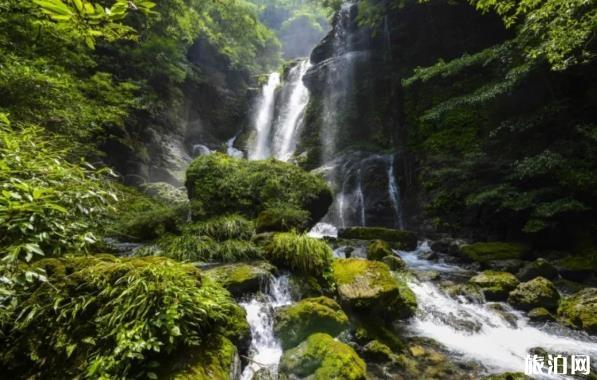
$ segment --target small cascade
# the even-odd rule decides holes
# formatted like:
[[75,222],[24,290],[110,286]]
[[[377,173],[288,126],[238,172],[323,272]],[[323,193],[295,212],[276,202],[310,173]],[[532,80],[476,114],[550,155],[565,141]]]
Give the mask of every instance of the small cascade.
[[242,158],[244,157],[244,153],[240,150],[234,147],[234,144],[238,136],[237,134],[230,139],[226,141],[226,152],[229,156],[237,158]]
[[199,156],[208,155],[214,152],[205,145],[201,144],[194,144],[192,148],[192,152],[193,156]]
[[388,194],[392,204],[394,212],[394,227],[397,227],[401,229],[404,228],[402,213],[400,206],[400,191],[396,181],[395,172],[394,168],[395,160],[394,156],[389,157],[388,172]]
[[[417,315],[410,322],[408,329],[413,335],[431,338],[441,343],[459,360],[479,362],[488,372],[497,373],[509,371],[521,373],[524,369],[526,356],[532,348],[541,348],[551,353],[560,354],[577,354],[597,356],[597,338],[553,324],[535,325],[530,323],[528,319],[523,313],[513,309],[508,304],[495,302],[477,303],[463,297],[453,298],[444,293],[439,286],[430,281],[418,281],[413,279],[408,281],[409,286],[416,296],[418,305]],[[424,242],[415,252],[399,252],[409,268],[415,271],[435,271],[454,275],[465,270],[457,266],[425,259],[423,255],[431,250]],[[562,378],[556,376],[546,378]]]
[[264,85],[257,104],[253,127],[256,134],[254,144],[249,150],[249,159],[263,159],[269,157],[271,153],[269,145],[269,140],[274,112],[275,98],[275,93],[276,89],[280,83],[280,77],[279,73],[275,72],[269,75],[268,82]]
[[366,226],[366,217],[365,213],[366,209],[364,196],[362,186],[362,173],[360,168],[357,173],[357,185],[355,193],[356,195],[356,199],[358,203],[359,216],[359,220],[360,226]]
[[272,374],[277,374],[277,368],[282,352],[281,345],[274,335],[273,330],[274,312],[276,308],[290,304],[292,301],[290,294],[289,279],[288,275],[284,275],[271,279],[267,294],[260,294],[256,296],[248,302],[242,302],[241,305],[247,312],[247,320],[250,326],[252,337],[249,356],[249,363],[244,369],[241,376],[241,380],[251,380],[254,374],[263,369],[268,371]]
[[273,129],[274,133],[271,150],[274,157],[283,161],[288,161],[292,156],[296,147],[298,132],[302,123],[305,109],[309,100],[309,92],[303,82],[303,77],[311,65],[308,60],[303,60],[290,69],[287,80],[287,84],[284,85],[280,98],[281,103],[279,114],[274,124]]

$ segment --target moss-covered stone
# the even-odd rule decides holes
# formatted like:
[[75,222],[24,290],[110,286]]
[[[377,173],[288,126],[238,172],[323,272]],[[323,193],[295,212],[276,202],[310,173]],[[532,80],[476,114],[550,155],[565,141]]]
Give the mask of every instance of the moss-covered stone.
[[166,204],[183,204],[189,201],[185,189],[176,187],[168,183],[164,182],[154,182],[145,184],[141,187],[144,193],[151,197],[156,199]]
[[563,258],[554,262],[554,265],[563,278],[574,281],[584,281],[592,275],[597,274],[597,254],[592,256],[571,256]]
[[529,247],[523,244],[516,243],[496,242],[488,242],[484,243],[477,243],[461,246],[461,253],[467,258],[472,261],[485,264],[491,261],[497,260],[520,259],[524,258],[529,253]]
[[339,238],[348,239],[373,240],[383,240],[391,243],[398,249],[411,251],[415,249],[417,245],[417,236],[413,232],[401,230],[378,227],[351,227],[339,231],[338,236]]
[[461,297],[469,301],[470,302],[481,303],[484,301],[484,297],[483,293],[481,289],[478,285],[467,283],[459,284],[452,284],[445,285],[443,288],[447,295],[453,298],[457,299]]
[[192,212],[195,217],[203,218],[228,213],[239,213],[250,218],[255,218],[263,211],[270,208],[283,207],[305,210],[309,213],[311,223],[317,222],[326,212],[332,201],[331,190],[324,180],[293,165],[276,160],[252,161],[237,159],[218,152],[210,155],[198,157],[192,162],[187,171],[186,185],[191,203]]
[[554,310],[557,308],[560,296],[554,285],[548,280],[542,277],[538,277],[528,282],[521,283],[512,291],[510,293],[507,302],[520,309],[527,311],[537,307],[543,307],[549,310]]
[[173,364],[161,374],[160,378],[175,380],[196,380],[229,379],[233,378],[233,374],[238,372],[240,363],[238,360],[236,348],[229,340],[221,336],[214,336],[198,348],[185,350],[185,352],[177,352]]
[[348,307],[356,310],[379,313],[386,318],[394,318],[407,317],[413,315],[416,309],[416,298],[405,282],[393,276],[386,264],[380,262],[352,258],[334,260],[332,267],[332,273],[341,302]]
[[366,360],[370,361],[383,363],[386,362],[395,362],[398,360],[398,356],[385,344],[377,340],[372,340],[363,347],[363,356]]
[[537,277],[541,277],[552,280],[558,276],[558,272],[556,268],[543,258],[538,258],[538,259],[523,266],[516,274],[517,278],[521,281],[528,281]]
[[469,281],[471,284],[479,286],[487,300],[495,300],[500,301],[506,299],[510,291],[514,290],[519,283],[515,276],[510,273],[504,272],[488,271],[484,271],[473,277]]
[[249,263],[237,263],[217,266],[204,271],[204,275],[212,278],[223,286],[236,296],[241,296],[250,293],[258,292],[268,280],[276,268],[267,262],[263,261],[257,261]]
[[344,330],[348,328],[349,323],[348,318],[337,303],[332,299],[325,297],[319,297],[315,298],[308,298],[289,306],[281,308],[277,311],[275,317],[274,330],[275,334],[279,337],[283,348],[286,349],[297,345],[310,335],[317,332],[326,333],[330,335],[335,336]]
[[561,300],[558,310],[558,316],[563,322],[572,327],[582,329],[592,334],[597,334],[597,288],[587,288]]
[[554,314],[553,316],[550,312],[550,311],[543,307],[536,307],[538,308],[534,308],[528,312],[528,318],[532,321],[540,322],[551,321],[555,320]]
[[307,230],[310,225],[310,216],[308,211],[299,209],[287,207],[276,207],[274,208],[269,208],[259,213],[256,222],[256,227],[257,233],[273,231],[280,232],[284,232],[293,230],[302,231]]
[[393,252],[390,246],[390,244],[385,241],[381,240],[375,240],[368,245],[367,250],[367,259],[372,260],[376,260],[381,261],[384,257],[393,255]]
[[321,333],[317,333],[310,336],[298,346],[285,352],[281,358],[280,367],[281,375],[292,378],[308,378],[316,380],[341,379],[346,380],[366,380],[366,364],[350,346],[336,340],[329,335]]
[[392,271],[396,271],[404,269],[406,267],[406,263],[398,256],[393,254],[388,256],[383,257],[381,261],[387,265]]

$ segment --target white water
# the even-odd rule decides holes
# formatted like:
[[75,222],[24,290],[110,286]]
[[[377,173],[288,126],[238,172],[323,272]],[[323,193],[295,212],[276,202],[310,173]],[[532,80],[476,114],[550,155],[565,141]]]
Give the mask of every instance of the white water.
[[403,229],[404,225],[400,205],[400,195],[399,188],[396,182],[395,176],[395,172],[394,168],[395,160],[394,156],[389,157],[388,172],[388,192],[390,200],[391,200],[394,212],[394,226]]
[[237,158],[242,158],[244,157],[244,153],[240,150],[234,147],[234,145],[235,141],[238,136],[237,134],[230,139],[226,141],[226,151],[229,156]]
[[252,339],[249,356],[250,356],[250,361],[243,371],[241,376],[241,380],[251,380],[254,374],[264,367],[273,373],[277,373],[277,368],[282,352],[281,345],[275,337],[273,331],[273,322],[275,308],[290,304],[292,301],[290,294],[289,283],[289,277],[285,275],[276,278],[272,278],[269,285],[268,294],[259,295],[247,302],[242,302],[241,305],[247,312],[247,319],[251,329]]
[[[448,350],[467,360],[478,361],[491,372],[502,372],[506,371],[523,372],[525,368],[525,358],[531,348],[541,347],[549,352],[586,355],[591,355],[593,359],[597,358],[597,340],[581,333],[562,328],[556,332],[546,327],[532,326],[524,314],[511,308],[505,304],[500,304],[503,309],[517,318],[515,327],[503,318],[498,311],[490,307],[491,303],[479,304],[473,303],[463,297],[457,300],[447,295],[431,282],[419,282],[411,279],[409,286],[415,294],[419,305],[417,313],[409,325],[409,331],[415,335],[431,338],[445,345]],[[436,263],[416,257],[422,252],[426,251],[428,247],[420,247],[417,251],[410,253],[400,252],[401,256],[412,269],[431,270],[448,272],[461,270],[459,267]],[[475,326],[476,332],[463,326]]]
[[315,238],[332,237],[336,238],[338,235],[338,229],[334,225],[327,223],[319,222],[309,231],[308,235]]
[[212,152],[213,151],[206,146],[207,145],[199,144],[195,144],[192,148],[192,152],[194,156],[207,155],[211,154]]
[[256,133],[255,142],[249,151],[249,158],[254,160],[267,158],[270,154],[270,149],[268,142],[272,125],[275,101],[275,91],[280,82],[280,77],[279,73],[275,72],[269,75],[268,82],[263,86],[262,93],[259,99],[254,120],[253,127]]
[[292,156],[296,147],[297,135],[303,120],[304,112],[309,100],[309,92],[303,82],[303,77],[311,65],[308,60],[303,60],[291,69],[288,75],[288,86],[283,89],[284,93],[282,97],[285,101],[281,108],[280,114],[274,125],[274,135],[272,143],[272,152],[274,157],[283,161],[288,161]]

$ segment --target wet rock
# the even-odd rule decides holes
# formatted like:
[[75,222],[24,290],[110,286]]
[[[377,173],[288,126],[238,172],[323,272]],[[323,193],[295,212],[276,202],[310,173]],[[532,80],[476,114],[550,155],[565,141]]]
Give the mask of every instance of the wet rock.
[[281,308],[276,312],[274,326],[274,332],[279,338],[284,349],[295,346],[312,334],[317,332],[326,333],[330,335],[335,336],[344,330],[348,328],[349,322],[346,315],[335,301],[326,297],[319,297],[305,299],[292,305]]
[[495,303],[488,305],[488,307],[496,312],[500,317],[514,328],[516,328],[517,324],[517,317],[508,310],[503,304],[498,303]]
[[272,371],[266,368],[262,368],[256,372],[253,376],[251,380],[277,380],[278,378],[276,374]]
[[470,302],[479,304],[484,302],[485,298],[479,286],[472,284],[450,284],[444,287],[444,291],[451,297],[456,299],[462,297]]
[[398,358],[396,354],[389,347],[383,343],[377,340],[373,340],[365,345],[363,348],[363,356],[367,361],[371,361],[379,363],[390,362],[396,362]]
[[439,280],[440,276],[439,272],[435,271],[421,271],[419,272],[415,272],[415,275],[419,280],[424,282],[429,281],[434,281]]
[[507,260],[498,260],[490,261],[484,264],[484,266],[492,270],[496,271],[507,272],[511,273],[516,274],[524,264],[524,260],[512,259]]
[[392,275],[388,266],[381,262],[357,259],[339,259],[334,261],[332,267],[332,275],[342,304],[354,310],[380,314],[385,318],[404,318],[413,315],[416,309],[416,299],[413,292],[409,289],[405,282]]
[[329,335],[321,333],[317,333],[310,336],[303,342],[296,347],[289,350],[285,351],[281,359],[279,368],[282,379],[289,378],[336,379],[357,380],[366,380],[366,364],[350,346],[336,340]]
[[386,256],[381,260],[381,261],[387,265],[393,271],[398,271],[403,269],[406,267],[406,263],[398,256],[394,254]]
[[317,297],[325,294],[326,290],[323,288],[318,279],[313,276],[308,276],[295,274],[291,274],[290,279],[289,277],[290,293],[293,299],[300,299],[312,297]]
[[536,277],[542,277],[550,280],[555,278],[559,275],[557,269],[546,260],[542,258],[538,258],[538,259],[530,263],[528,263],[521,268],[516,275],[520,281],[528,281]]
[[597,261],[594,257],[584,256],[569,256],[554,262],[554,266],[562,277],[569,280],[582,282],[586,280],[597,273]]
[[472,261],[484,264],[492,261],[516,259],[524,259],[528,254],[530,250],[529,247],[523,244],[502,242],[487,242],[485,243],[477,243],[461,246],[461,249],[463,256]]
[[229,264],[213,267],[204,271],[203,274],[214,279],[231,292],[233,295],[238,297],[249,293],[253,293],[261,290],[263,284],[267,283],[270,277],[276,270],[274,266],[265,261],[256,261],[258,262]]
[[447,238],[444,238],[437,240],[430,243],[430,247],[433,251],[455,256],[460,254],[460,246],[461,246],[467,243],[463,240],[459,239]]
[[529,311],[527,316],[531,321],[538,322],[554,321],[555,320],[555,316],[550,313],[546,308],[542,307],[538,307]]
[[537,307],[544,307],[549,310],[555,310],[558,306],[560,296],[554,285],[548,280],[542,277],[538,277],[530,281],[519,284],[508,296],[508,303],[509,303],[517,308],[527,311]]
[[390,244],[385,241],[381,240],[376,240],[368,245],[367,250],[367,260],[376,260],[381,261],[384,257],[393,255],[393,251],[391,249]]
[[389,242],[397,249],[409,251],[416,249],[417,243],[417,237],[413,232],[395,229],[376,227],[350,227],[352,228],[341,229],[338,233],[339,238],[349,239],[370,240],[383,240]]
[[532,380],[532,378],[528,376],[527,377],[524,373],[514,372],[508,372],[500,374],[487,376],[482,378],[482,380]]
[[558,317],[566,324],[572,327],[584,330],[592,334],[597,334],[597,288],[587,288],[561,300],[558,310]]
[[486,299],[493,301],[500,301],[506,299],[510,291],[514,290],[519,283],[515,276],[510,273],[493,271],[484,271],[470,279],[469,282],[480,287]]

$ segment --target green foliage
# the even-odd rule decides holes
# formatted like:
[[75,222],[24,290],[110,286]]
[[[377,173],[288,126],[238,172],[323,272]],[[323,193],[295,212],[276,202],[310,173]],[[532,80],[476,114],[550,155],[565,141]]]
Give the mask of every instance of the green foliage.
[[317,221],[324,215],[331,202],[331,191],[323,179],[293,165],[272,159],[261,161],[250,161],[233,158],[224,154],[216,153],[210,155],[197,157],[191,164],[187,171],[186,184],[194,216],[201,218],[235,212],[253,219],[263,210],[277,207],[301,209],[309,211],[312,221]]
[[287,207],[276,207],[263,210],[258,216],[256,222],[256,228],[257,232],[276,231],[284,232],[285,231],[296,230],[303,231],[307,230],[310,224],[310,217],[308,211]]
[[476,243],[462,246],[461,249],[463,255],[474,262],[485,263],[496,260],[521,259],[525,258],[529,251],[529,247],[523,244],[500,242],[488,242],[484,243]]
[[96,242],[94,231],[98,230],[100,220],[109,210],[116,197],[110,186],[109,177],[112,171],[105,169],[97,169],[85,162],[71,163],[64,158],[70,153],[59,147],[58,141],[52,140],[39,127],[25,126],[15,131],[4,125],[0,125],[0,253],[4,262],[13,263],[20,261],[30,261],[41,256],[58,255],[68,251],[85,252],[89,246]]
[[180,264],[165,258],[129,258],[119,259],[108,255],[41,260],[35,266],[44,269],[48,275],[47,281],[37,281],[20,287],[15,296],[3,305],[7,308],[0,321],[6,347],[0,359],[4,368],[21,376],[42,373],[49,377],[130,378],[142,375],[150,376],[163,356],[178,349],[193,347],[210,340],[211,334],[226,331],[233,315],[238,315],[238,307],[231,298],[228,292],[208,279],[202,278],[194,266]]
[[265,257],[275,265],[278,265],[306,275],[312,275],[321,278],[327,276],[329,271],[332,260],[332,251],[326,242],[293,232],[275,234],[272,239],[265,247]]
[[254,223],[239,215],[232,214],[219,216],[200,222],[193,223],[185,228],[185,232],[196,235],[209,237],[217,241],[224,241],[229,239],[248,240],[252,237],[255,231]]

